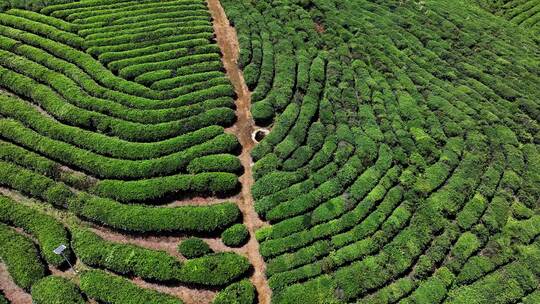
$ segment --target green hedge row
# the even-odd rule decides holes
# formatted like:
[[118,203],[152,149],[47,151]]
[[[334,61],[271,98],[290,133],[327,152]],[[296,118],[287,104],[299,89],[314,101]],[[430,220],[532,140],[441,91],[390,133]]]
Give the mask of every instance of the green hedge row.
[[272,132],[265,137],[252,151],[252,156],[254,161],[257,161],[267,154],[272,152],[274,146],[283,140],[288,133],[290,129],[294,124],[298,115],[300,108],[296,103],[290,103],[281,115],[277,119],[272,128]]
[[[75,2],[53,3],[42,8],[40,12],[47,15],[51,14],[55,15],[54,12],[56,11],[61,12],[67,10],[67,11],[76,10],[92,9],[96,6],[102,5],[103,6],[108,6],[112,4],[108,1],[102,0],[89,0],[91,1],[78,2],[80,1]],[[129,6],[130,2],[129,0],[121,0],[114,3],[112,7],[118,7]]]
[[[42,62],[47,56],[41,56],[40,51],[29,47],[19,47],[16,52],[23,56],[19,56],[7,51],[0,51],[2,58],[0,62],[3,66],[22,74],[32,79],[27,81],[33,84],[32,80],[40,82],[48,85],[57,92],[68,102],[78,107],[97,112],[127,121],[150,124],[154,124],[170,122],[185,119],[179,123],[185,124],[189,124],[189,117],[203,112],[212,108],[211,103],[207,102],[185,106],[174,109],[168,109],[146,110],[136,109],[117,103],[112,103],[108,100],[94,97],[86,91],[81,88],[78,83],[63,75],[25,58],[26,56],[31,57],[39,56],[39,61]],[[184,78],[184,86],[176,89],[181,89],[188,93],[197,89],[198,82],[209,80],[208,85],[211,85],[217,77],[210,75],[203,74],[201,78],[199,75],[191,75]],[[0,48],[9,48],[9,46],[16,45],[18,41],[7,38],[0,39]],[[57,71],[66,63],[61,61],[59,64],[55,64],[58,59],[46,60],[47,66],[52,67]],[[223,74],[219,72],[215,72],[219,77]]]
[[[53,139],[56,139],[99,154],[116,158],[137,160],[155,158],[180,151],[198,144],[201,144],[219,135],[223,134],[223,127],[217,126],[210,126],[182,135],[163,141],[148,143],[134,143],[107,136],[101,134],[62,124],[49,117],[43,115],[35,108],[20,99],[2,95],[0,95],[0,112],[2,115],[16,119],[32,129]],[[230,99],[222,101],[229,103]]]
[[127,79],[133,79],[142,74],[152,71],[166,69],[176,69],[190,64],[220,60],[220,55],[215,53],[210,53],[206,54],[198,54],[190,55],[183,57],[166,60],[154,63],[141,63],[128,66],[119,70],[119,75]]
[[[20,204],[4,196],[0,196],[0,222],[17,227],[22,229],[36,238],[41,250],[41,254],[50,265],[58,266],[64,263],[64,258],[53,253],[53,250],[62,244],[68,245],[69,241],[67,232],[62,224],[52,217],[26,206]],[[64,253],[67,258],[71,258],[71,250],[68,248]]]
[[238,178],[235,174],[223,172],[207,172],[190,175],[178,174],[177,175],[132,181],[116,180],[99,180],[89,191],[99,196],[113,199],[122,202],[144,202],[151,205],[153,200],[166,197],[170,195],[197,194],[206,196],[211,195],[221,195],[229,193],[237,188],[239,184]]
[[160,86],[164,84],[162,82],[166,83],[175,82],[180,79],[184,76],[189,75],[193,73],[200,73],[216,71],[223,71],[223,66],[221,62],[217,61],[207,62],[197,63],[189,65],[184,66],[175,70],[159,70],[145,73],[135,78],[134,81],[151,87],[155,83],[160,83],[155,85]]
[[[482,172],[472,170],[484,164],[487,157],[480,148],[476,153],[466,154],[463,160],[446,183],[440,190],[429,197],[424,204],[417,208],[409,226],[401,231],[379,254],[345,268],[340,269],[335,272],[337,285],[344,290],[345,298],[349,299],[357,297],[374,288],[379,288],[409,268],[431,241],[436,231],[440,231],[445,225],[446,221],[442,214],[455,214],[455,210],[460,208],[470,192],[476,188],[477,182]],[[356,280],[358,273],[364,273],[373,279],[368,282]],[[476,141],[472,135],[468,140]],[[404,244],[415,244],[415,246],[408,246]],[[482,146],[476,142],[476,147]],[[450,196],[453,200],[447,200]]]
[[57,276],[47,276],[33,285],[31,290],[32,300],[34,304],[82,304],[86,303],[77,285],[65,278]]
[[60,174],[60,169],[61,165],[47,158],[43,157],[38,154],[29,151],[16,145],[4,141],[0,141],[0,160],[13,163],[23,167],[31,169],[43,175],[50,177],[58,177]]
[[267,267],[266,272],[267,276],[271,277],[276,274],[282,272],[317,261],[320,258],[329,254],[332,248],[329,242],[325,240],[320,240],[308,246],[303,247],[297,251],[292,253],[285,253],[267,261]]
[[72,228],[72,246],[75,253],[80,260],[85,264],[93,267],[104,268],[123,275],[132,275],[151,280],[166,281],[172,281],[176,276],[177,271],[182,267],[182,263],[174,257],[163,251],[152,250],[133,245],[127,244],[114,243],[103,239],[94,233],[87,229],[81,228]]
[[301,214],[313,209],[322,203],[334,197],[339,195],[353,183],[363,168],[361,161],[356,157],[351,157],[336,174],[336,176],[324,182],[318,187],[312,191],[292,200],[281,203],[268,211],[266,218],[271,221],[277,221]]
[[185,262],[177,275],[178,280],[189,283],[214,286],[224,286],[242,277],[249,270],[251,266],[247,258],[235,253],[229,252],[224,252],[220,253],[213,253],[199,258],[191,259]]
[[[295,57],[293,53],[293,49],[292,42],[285,40],[281,40],[273,46],[275,52],[274,57],[275,61],[274,76],[271,89],[263,100],[257,103],[261,103],[263,102],[270,105],[277,110],[281,111],[286,107],[291,100],[294,92],[293,91],[295,85],[296,65]],[[263,121],[271,119],[273,117],[261,117]]]
[[[157,102],[153,99],[138,96],[143,93],[139,90],[131,89],[134,85],[124,84],[121,88],[115,83],[123,83],[122,79],[115,76],[92,58],[87,58],[74,49],[66,48],[56,42],[37,36],[31,36],[22,31],[0,26],[0,29],[6,37],[1,37],[0,42],[1,48],[32,60],[49,69],[68,76],[87,92],[106,100],[112,100],[129,107],[155,108],[165,108]],[[221,67],[221,62],[205,62],[199,64],[210,68],[215,68],[216,63]],[[192,102],[181,96],[176,96],[176,100],[191,104],[205,100],[196,100]],[[203,43],[199,40],[196,44],[172,45],[179,47],[188,48]],[[158,118],[157,114],[166,115],[167,111],[158,111],[149,118]],[[150,94],[150,98],[160,98],[165,96]],[[176,93],[170,91],[164,92],[168,96]],[[135,56],[140,54],[145,49],[141,49]],[[125,57],[129,57],[131,53],[126,53]],[[28,44],[20,45],[21,41]],[[130,59],[125,59],[128,64]]]
[[[162,24],[166,24],[170,22],[179,22],[189,26],[210,24],[211,19],[205,16],[176,16],[173,14],[167,13],[158,15],[150,16],[147,18],[140,18],[130,23],[126,23],[114,25],[106,24],[96,24],[88,26],[80,26],[78,33],[80,36],[87,37],[94,35],[109,37],[116,31],[120,33],[127,32],[139,32],[138,29],[146,30],[148,28],[158,29]],[[153,18],[157,16],[159,18]]]
[[[291,154],[297,148],[304,142],[315,114],[318,112],[319,100],[319,96],[322,90],[322,85],[314,80],[310,82],[307,92],[303,99],[299,114],[294,124],[289,131],[287,135],[280,143],[275,146],[274,152],[279,158],[284,159],[288,158]],[[319,63],[324,68],[324,62],[322,59],[318,61],[316,59],[313,64]]]
[[[97,82],[112,90],[129,94],[134,96],[123,99],[125,104],[143,105],[149,108],[161,108],[197,102],[201,100],[193,97],[199,96],[194,93],[183,96],[171,96],[171,94],[166,92],[156,92],[142,85],[125,80],[116,76],[110,71],[100,64],[90,55],[65,45],[43,37],[14,28],[0,25],[0,33],[4,36],[21,41],[34,47],[43,49],[51,54],[76,65],[89,75]],[[107,94],[113,94],[113,100],[124,94],[119,94],[111,93],[98,87],[98,90],[91,90],[91,92],[102,94],[103,98],[108,99]],[[169,98],[174,98],[166,102],[155,102],[154,99],[166,99]],[[205,92],[207,98],[211,98],[209,92]],[[175,42],[175,40],[170,38],[171,42]]]
[[236,156],[229,154],[215,154],[213,155],[208,155],[193,159],[188,165],[186,169],[189,173],[194,174],[204,172],[238,172],[243,168],[239,160]]
[[[366,197],[357,203],[354,209],[338,218],[309,228],[311,225],[310,218],[306,216],[299,217],[297,222],[285,221],[281,222],[274,226],[268,234],[269,237],[275,237],[261,242],[260,248],[261,254],[266,257],[276,256],[292,250],[300,248],[322,238],[328,237],[332,237],[332,244],[335,248],[339,248],[351,242],[345,233],[342,237],[339,233],[351,229],[362,222],[385,196],[393,184],[397,179],[399,172],[395,167],[385,177],[380,180],[378,185],[373,188]],[[402,192],[398,191],[397,196],[398,202]],[[390,204],[397,203],[389,197]]]
[[46,24],[67,32],[76,32],[77,28],[78,27],[69,22],[56,18],[41,14],[33,11],[18,9],[11,9],[5,13],[13,15],[34,21]]
[[14,230],[3,224],[0,224],[0,258],[7,267],[9,273],[15,283],[20,287],[28,291],[38,281],[46,275],[46,267],[41,263],[39,254],[31,239],[18,233]]
[[171,36],[157,37],[153,40],[119,44],[115,45],[101,46],[92,47],[87,49],[87,53],[97,58],[102,54],[110,53],[121,52],[137,49],[141,49],[157,45],[164,44],[181,42],[196,39],[201,39],[210,40],[213,36],[212,32],[201,32],[203,33],[185,34],[175,35]]
[[249,232],[244,224],[235,224],[222,232],[221,237],[223,242],[226,246],[233,247],[239,247],[245,244],[249,238]]
[[169,208],[150,207],[141,205],[125,205],[109,199],[99,198],[82,192],[77,194],[72,193],[64,184],[55,182],[51,179],[15,165],[0,161],[0,172],[4,172],[0,177],[0,184],[22,192],[36,198],[42,199],[57,207],[68,207],[70,211],[79,216],[120,230],[138,232],[163,232],[167,231],[204,232],[222,231],[236,221],[240,215],[240,211],[234,203],[225,203],[208,206],[188,206]]
[[24,1],[16,0],[3,0],[0,6],[0,11],[3,9],[13,8],[17,8],[37,11],[48,5],[55,5],[59,4],[64,3],[74,2],[74,0],[47,0],[43,1],[31,0]]
[[[116,7],[113,5],[93,5],[89,7],[82,8],[69,10],[71,12],[63,17],[69,21],[73,21],[77,19],[84,19],[95,16],[99,16],[124,11],[127,9],[134,10],[153,8],[160,7],[159,3],[152,1],[139,1],[141,2],[130,3],[133,5],[127,6]],[[173,1],[166,1],[161,3],[163,7],[170,6],[185,5],[189,5],[193,4],[189,2]],[[63,9],[62,12],[66,12]]]
[[[0,84],[23,96],[30,98],[37,104],[41,106],[48,111],[59,120],[72,125],[76,125],[81,127],[102,132],[126,140],[143,142],[148,141],[153,141],[165,139],[194,131],[201,128],[216,124],[227,126],[232,124],[236,117],[233,110],[229,108],[214,108],[192,117],[181,120],[150,125],[131,122],[112,117],[99,113],[79,108],[70,104],[64,102],[63,99],[49,88],[13,71],[0,67],[2,77],[0,77]],[[59,111],[60,108],[64,109],[64,112]]]
[[252,101],[255,102],[262,100],[268,93],[272,86],[273,81],[275,72],[274,69],[274,62],[275,58],[274,49],[274,45],[271,40],[269,33],[263,31],[261,33],[263,58],[259,69],[258,78],[256,84],[249,76],[249,71],[246,78],[246,82],[252,91]]
[[9,187],[36,198],[42,199],[57,207],[67,207],[67,200],[71,197],[72,193],[64,184],[56,182],[49,178],[8,162],[0,161],[0,166],[2,174],[0,176],[0,184]]
[[212,252],[212,250],[206,242],[199,238],[192,237],[182,241],[178,244],[178,250],[180,254],[189,259],[196,258],[206,255]]
[[[95,128],[102,124],[112,124],[111,128],[128,130],[137,126],[146,128],[159,138],[194,130],[204,126],[200,123],[227,124],[224,120],[230,123],[231,119],[221,110],[222,119],[208,115],[200,110],[195,117],[186,117],[186,113],[179,112],[182,116],[178,115],[179,120],[175,121],[176,116],[170,114],[171,110],[163,110],[153,111],[132,109],[123,105],[113,104],[105,100],[92,97],[83,92],[76,84],[66,77],[16,56],[17,60],[12,60],[8,52],[0,51],[4,58],[0,63],[6,67],[27,76],[12,72],[8,73],[17,80],[10,82],[3,78],[2,83],[21,95],[32,99],[36,103],[48,108],[56,104],[66,103],[60,96],[64,98],[75,107],[69,106],[74,113],[80,116],[77,120],[81,121],[84,116],[91,117],[97,121],[92,124],[80,122],[77,124],[91,128]],[[19,89],[25,85],[34,85],[46,91],[41,94],[44,98],[35,97],[37,91],[23,92]],[[215,81],[215,85],[227,84],[217,78],[208,82],[208,86],[212,87]],[[49,87],[37,85],[36,80],[29,77],[34,77],[52,86]],[[178,89],[187,89],[186,94],[197,88],[188,85]],[[130,138],[130,134],[120,134],[118,136]],[[196,110],[197,107],[185,108],[185,110]],[[143,140],[134,141],[145,141],[147,137],[142,136]],[[209,108],[210,113],[216,109]],[[147,122],[149,125],[139,125]],[[55,89],[60,95],[51,90]],[[176,133],[173,128],[179,129]],[[54,110],[51,114],[56,114]],[[142,119],[145,115],[149,116]]]
[[80,289],[89,297],[102,302],[114,304],[183,304],[181,300],[172,296],[139,287],[127,279],[118,276],[112,275],[100,270],[89,270],[80,274]]
[[[212,27],[209,23],[208,25],[198,26],[185,26],[167,27],[163,25],[160,28],[153,31],[147,31],[140,33],[131,33],[123,34],[119,33],[117,36],[101,38],[90,37],[90,36],[85,37],[85,47],[88,48],[103,46],[109,46],[130,43],[135,43],[139,41],[153,40],[157,38],[175,35],[206,33],[212,31]],[[182,56],[182,53],[178,54]]]
[[115,37],[115,33],[118,35],[134,34],[153,31],[163,27],[179,26],[188,27],[200,27],[212,24],[206,20],[192,20],[184,18],[167,18],[165,19],[158,19],[116,26],[102,27],[98,30],[95,28],[78,31],[78,34],[88,40],[111,38]]
[[184,10],[182,5],[174,6],[170,7],[166,6],[160,6],[153,8],[149,8],[137,10],[122,10],[116,13],[92,16],[87,18],[73,20],[73,23],[78,24],[105,23],[108,24],[116,24],[121,22],[117,20],[120,20],[125,17],[140,16],[162,13],[175,12],[181,15],[190,16],[198,15],[203,16],[210,15],[206,8],[202,4],[188,5]]
[[[190,74],[178,76],[162,80],[155,82],[150,87],[155,90],[170,90],[182,85],[208,81],[210,83],[212,82],[210,81],[223,76],[223,72],[219,71],[214,71],[198,73],[194,69]],[[212,63],[207,64],[202,62],[199,66],[203,67],[205,66],[212,67]],[[197,65],[197,61],[192,65]],[[185,67],[192,67],[189,65]]]
[[76,228],[73,232],[73,248],[78,257],[87,265],[103,268],[122,274],[135,275],[147,279],[161,281],[192,283],[210,286],[219,286],[229,283],[244,274],[250,266],[247,259],[235,253],[221,253],[209,254],[205,256],[188,260],[182,263],[174,257],[162,251],[152,250],[133,245],[115,243],[104,240],[88,230]]
[[12,26],[24,31],[39,34],[50,39],[63,43],[75,48],[82,49],[85,43],[84,39],[73,33],[63,31],[56,28],[52,26],[42,23],[12,15],[0,13],[0,24],[7,26]]
[[[336,137],[330,137],[325,143],[320,151],[316,153],[306,167],[294,172],[274,172],[267,175],[256,181],[252,189],[253,196],[257,199],[255,206],[257,212],[262,216],[281,202],[292,200],[314,189],[318,186],[330,179],[335,175],[339,168],[345,164],[354,151],[354,146],[344,143],[340,144],[340,149],[336,150],[337,146],[335,142]],[[334,162],[330,162],[333,157]],[[308,180],[303,180],[308,176]]]
[[[403,207],[399,207],[384,223],[379,230],[369,237],[340,248],[333,251],[327,256],[311,264],[308,264],[301,267],[276,274],[269,279],[270,286],[274,289],[285,289],[287,292],[287,286],[297,281],[301,281],[327,273],[339,269],[346,269],[351,262],[361,260],[383,249],[385,245],[403,229],[406,227],[412,214],[410,205],[403,205]],[[300,253],[293,254],[293,257]]]
[[69,209],[78,215],[88,220],[122,230],[136,232],[165,232],[169,231],[198,232],[209,232],[220,231],[237,221],[240,215],[238,207],[233,203],[225,203],[216,205],[200,207],[191,206],[170,208],[166,207],[161,208],[138,205],[127,205],[116,202],[112,200],[95,197],[84,194],[80,194],[70,204]]
[[81,169],[95,176],[106,178],[148,178],[154,176],[178,172],[185,169],[188,164],[194,159],[211,154],[233,151],[237,147],[238,143],[235,137],[229,134],[222,134],[202,144],[158,158],[146,160],[125,160],[106,157],[73,146],[66,143],[42,136],[31,130],[24,127],[18,122],[7,119],[0,119],[1,135],[13,142],[35,151],[48,157]]
[[212,303],[215,304],[251,304],[255,303],[256,299],[256,292],[255,288],[252,283],[248,280],[244,280],[232,284],[228,286],[217,294]]

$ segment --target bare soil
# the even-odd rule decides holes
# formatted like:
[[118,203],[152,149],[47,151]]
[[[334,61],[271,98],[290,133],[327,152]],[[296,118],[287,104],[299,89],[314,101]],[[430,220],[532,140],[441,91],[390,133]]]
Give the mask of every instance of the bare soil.
[[176,286],[168,286],[147,282],[139,278],[135,278],[131,280],[131,281],[140,287],[145,288],[152,289],[162,293],[168,294],[176,297],[181,298],[184,303],[197,304],[207,304],[212,302],[215,296],[216,292],[211,290],[192,288],[194,287]]
[[32,303],[31,295],[16,285],[13,281],[7,270],[7,268],[4,263],[0,263],[0,288],[8,300],[13,304],[28,304]]
[[242,186],[241,194],[238,200],[238,204],[243,214],[244,223],[248,229],[250,234],[250,239],[246,245],[247,256],[254,268],[254,273],[251,279],[257,290],[258,294],[258,303],[266,304],[270,303],[271,295],[271,291],[268,285],[265,273],[266,266],[262,257],[259,252],[259,245],[255,238],[255,231],[261,227],[266,225],[257,215],[254,209],[254,202],[251,193],[251,188],[253,184],[252,166],[253,164],[250,154],[255,144],[252,138],[252,132],[256,128],[250,112],[251,102],[251,94],[244,80],[242,72],[238,66],[239,50],[239,46],[236,31],[231,25],[219,0],[208,0],[209,8],[213,18],[214,31],[216,34],[217,42],[221,49],[223,55],[222,59],[226,72],[234,87],[238,97],[236,101],[236,107],[237,121],[229,131],[236,135],[242,147],[242,152],[239,157],[244,169],[244,173],[240,178],[240,182]]

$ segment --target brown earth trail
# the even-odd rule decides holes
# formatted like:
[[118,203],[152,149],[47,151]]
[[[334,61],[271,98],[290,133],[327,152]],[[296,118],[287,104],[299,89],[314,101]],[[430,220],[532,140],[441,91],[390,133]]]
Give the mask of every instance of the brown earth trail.
[[262,257],[259,252],[259,245],[255,237],[255,231],[266,224],[255,213],[253,199],[251,193],[251,188],[253,184],[251,151],[255,144],[252,138],[252,132],[254,129],[254,122],[251,116],[250,108],[251,106],[251,94],[244,80],[242,72],[238,66],[239,50],[239,46],[236,31],[231,25],[219,0],[208,0],[208,4],[213,20],[214,31],[223,55],[222,60],[228,76],[234,87],[238,97],[236,101],[236,107],[237,121],[230,131],[236,135],[242,147],[242,152],[240,156],[240,160],[244,168],[244,173],[240,178],[240,182],[242,186],[241,194],[238,200],[239,207],[243,213],[244,223],[248,229],[250,234],[250,239],[246,246],[248,257],[254,268],[254,273],[251,279],[257,290],[258,294],[258,303],[266,304],[270,303],[271,293],[265,274],[266,265]]

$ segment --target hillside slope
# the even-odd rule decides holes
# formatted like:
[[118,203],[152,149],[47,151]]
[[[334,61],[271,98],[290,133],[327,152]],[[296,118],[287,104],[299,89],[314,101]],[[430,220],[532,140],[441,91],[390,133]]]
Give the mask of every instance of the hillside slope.
[[502,17],[521,27],[530,30],[537,38],[540,34],[540,2],[535,0],[476,0],[480,6],[497,15]]
[[370,303],[534,303],[538,300],[540,243],[539,108],[539,49],[530,32],[465,1],[394,1],[278,0],[274,1],[224,0],[225,10],[239,32],[241,52],[240,62],[247,83],[252,91],[253,115],[259,125],[270,125],[271,131],[253,151],[255,183],[252,190],[258,214],[273,225],[257,231],[275,303],[322,303],[345,302]]

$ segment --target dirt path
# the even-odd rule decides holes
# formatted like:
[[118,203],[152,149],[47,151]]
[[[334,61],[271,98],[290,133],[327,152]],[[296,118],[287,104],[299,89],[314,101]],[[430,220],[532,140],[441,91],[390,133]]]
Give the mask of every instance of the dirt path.
[[265,270],[266,266],[262,257],[259,252],[259,245],[255,238],[255,231],[266,224],[259,219],[254,209],[254,204],[251,192],[251,188],[253,184],[252,165],[252,160],[250,154],[255,144],[252,139],[251,134],[254,128],[254,122],[251,116],[250,108],[251,104],[251,94],[244,80],[243,75],[237,64],[239,56],[239,45],[235,29],[231,26],[222,6],[219,0],[208,0],[209,8],[213,18],[213,24],[217,39],[219,45],[223,54],[223,61],[227,74],[233,85],[238,96],[236,103],[237,108],[236,112],[237,116],[237,121],[230,131],[236,135],[242,147],[242,152],[240,156],[240,160],[244,168],[244,174],[239,178],[242,185],[241,195],[238,200],[239,207],[243,213],[244,223],[247,227],[251,237],[246,247],[248,257],[255,270],[251,280],[258,292],[258,303],[266,304],[270,303],[271,293],[265,274]]
[[30,294],[26,292],[15,284],[12,279],[7,270],[6,266],[2,263],[0,263],[0,289],[4,294],[9,301],[14,304],[29,304],[32,302]]

